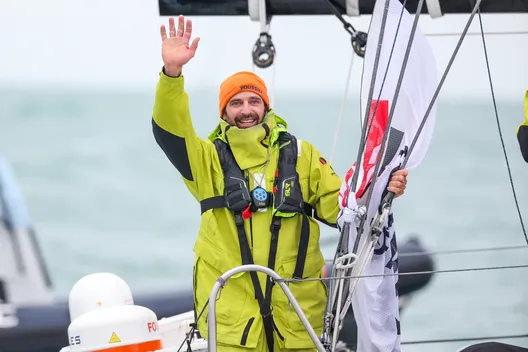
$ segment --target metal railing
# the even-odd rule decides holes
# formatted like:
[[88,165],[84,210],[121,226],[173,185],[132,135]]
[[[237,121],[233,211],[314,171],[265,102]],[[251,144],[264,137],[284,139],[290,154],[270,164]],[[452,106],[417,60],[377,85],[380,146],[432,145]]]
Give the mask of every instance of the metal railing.
[[244,272],[248,272],[252,271],[261,272],[267,275],[276,281],[282,289],[307,331],[315,346],[319,352],[327,352],[298,303],[296,299],[285,282],[281,281],[282,279],[276,272],[266,267],[258,265],[242,265],[229,270],[219,277],[215,283],[211,292],[209,300],[208,334],[208,352],[217,352],[216,310],[216,299],[220,291],[225,285],[227,281],[231,276]]

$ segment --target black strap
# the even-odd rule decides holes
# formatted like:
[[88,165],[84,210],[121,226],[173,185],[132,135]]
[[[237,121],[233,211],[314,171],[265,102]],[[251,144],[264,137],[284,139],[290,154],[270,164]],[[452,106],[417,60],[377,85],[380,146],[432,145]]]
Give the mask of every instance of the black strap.
[[[225,202],[225,196],[221,195],[219,196],[215,196],[208,198],[204,199],[200,202],[201,214],[211,209],[222,208],[226,207]],[[315,213],[313,206],[308,203],[303,204],[305,214],[310,217],[316,218],[317,220],[322,221]],[[335,224],[328,224],[328,226],[335,227]]]
[[211,209],[217,208],[221,208],[226,207],[225,201],[225,197],[226,196],[222,195],[221,196],[217,196],[209,198],[203,199],[200,203],[201,210],[201,214]]
[[308,203],[304,203],[303,206],[304,213],[308,216],[313,217],[314,211],[315,213],[313,206]]
[[[251,270],[250,275],[255,292],[256,298],[259,303],[260,310],[263,321],[268,348],[270,352],[274,352],[273,325],[271,310],[270,299],[265,299],[258,278],[257,273]],[[244,220],[240,212],[234,213],[237,230],[238,235],[242,261],[242,265],[254,264],[254,263],[244,227]],[[269,248],[275,248],[275,255],[269,257],[269,265],[270,261],[274,266],[276,253],[277,243],[273,244],[274,237],[272,233],[272,241]],[[270,290],[271,281],[270,279],[266,286],[266,291]]]
[[304,208],[304,212],[307,216],[311,217],[328,226],[333,228],[337,228],[337,224],[335,223],[330,223],[327,221],[319,217],[316,212],[312,205],[311,205],[308,203],[304,203],[303,208]]
[[302,224],[300,237],[297,257],[296,264],[293,275],[293,279],[302,279],[304,270],[308,247],[309,241],[309,222],[308,217],[303,210],[302,217]]
[[[266,334],[266,337],[269,351],[273,352],[274,348],[274,341],[273,332],[275,324],[274,325],[271,309],[271,304],[272,290],[274,283],[272,279],[268,277],[266,283],[265,295],[264,300],[260,303],[261,313]],[[270,249],[268,259],[268,268],[274,270],[275,268],[279,234],[281,225],[281,218],[277,217],[273,217],[270,227],[271,240],[270,243]]]

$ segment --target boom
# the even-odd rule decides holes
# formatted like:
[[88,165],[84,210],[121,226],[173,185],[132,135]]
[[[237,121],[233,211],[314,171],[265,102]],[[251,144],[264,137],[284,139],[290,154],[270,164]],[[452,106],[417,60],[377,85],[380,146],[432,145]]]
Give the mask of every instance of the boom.
[[[158,0],[159,6],[159,12],[161,16],[176,16],[181,14],[185,16],[248,16],[251,0]],[[271,16],[282,15],[329,15],[333,14],[326,0],[266,0],[267,13]],[[422,9],[423,14],[433,13],[427,7],[439,9],[442,14],[470,14],[473,7],[473,1],[449,0],[427,0]],[[521,13],[528,12],[528,0],[490,0],[482,2],[479,9],[483,13]],[[363,15],[371,15],[374,8],[375,0],[331,0],[332,4],[339,10],[342,15],[356,16]],[[406,6],[407,11],[415,14],[418,0],[408,0]],[[259,0],[255,1],[258,7]]]

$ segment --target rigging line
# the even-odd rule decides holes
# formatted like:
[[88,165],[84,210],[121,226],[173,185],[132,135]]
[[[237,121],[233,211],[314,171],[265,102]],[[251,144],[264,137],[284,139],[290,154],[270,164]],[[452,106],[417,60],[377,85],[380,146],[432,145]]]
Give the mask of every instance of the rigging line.
[[[178,352],[182,349],[183,346],[187,341],[188,345],[188,351],[191,351],[190,344],[191,343],[195,333],[196,332],[200,333],[197,330],[197,322],[202,316],[209,303],[209,299],[207,299],[207,300],[199,314],[196,318],[194,323],[188,325],[192,326],[191,327],[191,331],[187,334],[185,338],[182,342],[177,351]],[[196,309],[195,311],[195,316],[196,314]]]
[[521,246],[509,246],[499,247],[477,248],[473,249],[451,250],[434,251],[428,252],[419,252],[399,253],[398,257],[405,257],[425,255],[453,254],[475,253],[480,252],[491,252],[496,251],[509,250],[528,249],[528,246],[523,245]]
[[[374,118],[378,108],[380,99],[386,79],[392,58],[404,11],[407,0],[404,0],[402,4],[402,9],[396,29],[395,34],[384,75],[380,86],[380,90],[378,95],[376,104],[371,114]],[[378,50],[375,57],[375,64],[374,68],[375,72],[375,76],[377,76],[377,70],[382,43],[386,20],[385,16],[382,23],[379,39],[381,41],[378,44]],[[365,71],[364,66],[361,73],[360,88],[359,111],[360,126],[364,129],[362,117],[362,101],[361,97],[363,94],[363,80]],[[365,139],[368,135],[373,123],[374,119],[373,117],[367,128],[366,133],[362,133],[361,143],[360,148],[365,146]],[[375,78],[371,77],[371,82],[369,96],[367,100],[370,109],[371,100],[372,100],[373,89],[375,85]],[[358,155],[359,165],[356,161],[356,168],[358,171],[361,165],[360,156],[363,152],[363,149]],[[351,188],[355,189],[357,181],[357,177],[354,182],[354,176],[351,184]],[[370,33],[370,28],[372,24],[372,18],[368,30]],[[365,120],[367,120],[368,115],[366,111],[365,116]],[[346,195],[348,201],[348,194],[347,196]]]
[[[363,121],[368,122],[369,110],[369,105],[371,104],[372,98],[374,92],[375,84],[381,52],[383,41],[388,12],[388,9],[390,1],[386,0],[383,16],[381,22],[380,29],[380,33],[378,39],[378,44],[375,56],[373,67],[373,73],[368,93],[367,104],[365,108],[365,116]],[[362,130],[357,154],[356,159],[356,170],[358,171],[353,173],[351,184],[351,189],[355,190],[357,181],[358,179],[359,171],[361,168],[361,157],[366,143],[364,142],[367,135],[367,126],[365,125]],[[349,204],[348,203],[348,195],[347,193],[345,203]],[[395,35],[394,41],[396,41],[396,37]]]
[[337,124],[334,136],[332,148],[329,161],[332,165],[335,153],[337,146],[341,124],[343,117],[348,95],[353,68],[354,59],[356,55],[352,51],[346,82],[343,99],[341,104],[340,111],[338,117]]
[[353,279],[366,278],[382,277],[391,276],[407,276],[424,275],[446,273],[458,273],[462,272],[485,271],[508,269],[513,269],[528,268],[528,264],[521,264],[519,265],[498,266],[486,267],[469,268],[436,270],[424,271],[397,273],[379,274],[375,274],[352,276],[335,277],[315,278],[295,279],[283,278],[279,280],[274,280],[277,282],[293,283],[297,282],[312,281],[325,281]]
[[400,344],[405,345],[429,344],[441,343],[458,342],[475,341],[490,340],[509,339],[524,338],[528,338],[528,334],[515,334],[513,335],[509,335],[487,336],[478,337],[456,338],[437,339],[429,340],[405,341]]
[[[492,32],[487,32],[483,34],[487,35],[524,35],[528,34],[528,30],[524,31],[514,31]],[[448,32],[444,33],[433,33],[425,34],[426,36],[435,37],[444,37],[459,36],[460,34],[461,33],[453,32]],[[469,36],[478,36],[482,35],[481,32],[470,32],[465,35]]]
[[[399,257],[422,256],[432,255],[455,254],[473,253],[482,252],[488,252],[508,250],[528,249],[528,245],[513,245],[511,246],[489,247],[480,248],[458,249],[431,251],[400,253],[398,255]],[[328,240],[320,242],[322,246],[327,245],[333,244],[336,239]]]
[[[382,80],[380,90],[370,123],[368,123],[368,118],[376,81],[378,73],[378,68],[386,25],[388,12],[390,5],[390,0],[386,0],[385,6],[380,27],[377,50],[374,60],[373,74],[372,74],[367,102],[367,106],[365,112],[365,125],[362,126],[362,134],[360,138],[360,145],[358,149],[356,164],[356,168],[351,183],[351,188],[355,190],[358,176],[361,171],[361,157],[366,144],[366,138],[374,121],[374,117],[379,104],[379,100],[383,90],[392,58],[395,46],[402,20],[405,6],[407,0],[404,1],[400,14],[389,57]],[[350,224],[344,224],[343,229],[341,232],[336,256],[343,253],[343,242],[348,240],[348,233]],[[353,249],[353,253],[356,253],[358,248],[360,236],[356,238]],[[345,196],[345,203],[348,204],[349,191]],[[362,69],[361,82],[363,83],[364,73],[364,68]],[[361,109],[361,97],[360,100],[360,121],[362,116]],[[364,219],[363,217],[360,225],[363,225]],[[361,91],[362,93],[363,84],[361,85]],[[373,25],[371,21],[369,28]],[[348,288],[347,291],[346,295],[348,295]],[[367,207],[368,209],[368,200]]]
[[[344,114],[345,105],[347,100],[348,92],[349,87],[351,78],[355,53],[353,52],[351,57],[347,79],[345,88],[344,97],[341,106],[336,129],[334,136],[333,144],[331,153],[330,158],[330,163],[332,164],[335,153],[337,146],[338,137],[339,135],[341,122]],[[357,32],[352,25],[345,21],[336,8],[342,5],[335,3],[331,0],[326,0],[328,5],[341,22],[342,22],[346,29],[349,24],[351,28],[356,34]],[[359,103],[360,108],[360,112],[359,117],[360,125],[363,129],[363,122],[361,118],[361,100]],[[363,80],[364,70],[362,70],[361,79],[361,83]],[[362,86],[360,89],[362,90]],[[393,45],[394,48],[394,42]]]
[[[388,12],[390,4],[390,0],[386,0],[380,27],[380,32],[378,38],[378,44],[374,60],[373,72],[369,88],[368,101],[368,105],[370,105],[374,91],[376,77],[378,73],[378,67],[380,58]],[[362,131],[356,159],[356,172],[353,173],[351,184],[351,189],[355,189],[361,166],[361,157],[366,144],[365,139],[374,119],[373,118],[370,124],[367,123],[362,126]],[[340,230],[340,237],[338,243],[338,248],[336,251],[336,257],[341,254],[344,241],[348,241],[348,226],[350,225],[345,223],[341,232]],[[392,48],[394,48],[399,28],[399,24],[398,23],[397,31],[394,40]],[[366,108],[364,121],[367,122],[369,110]],[[345,196],[345,203],[348,204],[348,197],[350,193],[349,191]],[[364,66],[363,68],[361,77],[361,81],[363,82],[364,70]],[[353,252],[357,252],[357,245],[354,246]],[[385,81],[386,72],[382,82],[382,88]],[[400,21],[403,14],[403,10],[400,17]],[[372,18],[369,28],[372,24]],[[361,118],[361,110],[360,112],[360,120]],[[387,65],[387,70],[390,62]],[[360,106],[361,104],[361,97],[360,99]]]
[[[386,128],[384,132],[377,157],[373,174],[373,178],[370,182],[370,187],[366,199],[366,211],[365,215],[361,217],[358,229],[358,234],[355,239],[352,251],[354,253],[358,253],[358,248],[362,237],[369,235],[364,233],[364,227],[372,197],[374,185],[376,184],[378,173],[383,162],[385,148],[388,138],[396,104],[403,81],[403,80],[418,24],[419,19],[424,0],[419,0],[407,44],[391,104]],[[379,102],[387,75],[398,36],[405,8],[406,1],[403,2],[399,18],[385,73],[373,113],[371,118],[369,130],[375,119],[375,113],[379,105]],[[367,243],[366,241],[356,260],[365,257],[359,268],[359,275],[361,275],[372,255],[371,251],[364,253]],[[376,82],[377,72],[371,80],[368,103],[365,109],[365,122],[368,122],[368,118],[372,101],[372,97]],[[356,280],[351,288],[347,290],[347,298],[345,304],[345,311],[348,309],[359,280]],[[376,60],[379,61],[381,54],[382,36],[381,32],[376,55]],[[388,10],[390,6],[390,1],[387,1],[384,14],[384,22],[382,22],[383,31],[386,24],[386,18]],[[356,171],[353,176],[357,178],[361,170],[360,161],[356,165]],[[347,226],[351,225],[346,223],[342,230],[348,231]],[[361,140],[363,149],[366,145],[366,141]],[[352,186],[355,190],[356,186],[353,178]],[[346,194],[348,206],[348,199],[350,192]],[[376,72],[377,61],[374,70]],[[356,272],[353,268],[351,272]]]
[[[357,186],[357,182],[361,168],[361,156],[366,146],[366,139],[374,122],[376,113],[379,105],[379,101],[381,97],[391,62],[399,32],[407,0],[402,3],[402,9],[400,14],[387,64],[380,88],[375,106],[371,114],[370,109],[372,102],[372,96],[374,92],[375,84],[383,40],[389,3],[389,1],[387,1],[380,31],[378,46],[373,69],[374,73],[371,79],[367,101],[365,108],[365,114],[364,121],[369,124],[363,128],[356,162],[356,170],[352,177],[350,188],[355,191]],[[353,253],[357,252],[360,236],[358,236],[353,247]],[[384,134],[384,139],[390,128],[391,119],[388,120],[386,130]],[[361,233],[363,228],[365,217],[362,217],[359,228]],[[376,164],[384,162],[380,156],[384,153],[382,151],[378,156]],[[367,214],[370,200],[367,196],[366,207]],[[348,205],[349,192],[346,196],[345,203]],[[370,184],[374,184],[376,179],[376,173],[374,177]],[[372,116],[370,123],[368,123],[369,114]],[[364,68],[363,68],[361,81],[363,81]],[[402,70],[406,69],[404,68],[402,63]],[[361,96],[360,98],[360,107],[361,105]],[[371,194],[370,189],[368,194]],[[382,150],[383,146],[379,148]],[[376,168],[375,173],[378,172]],[[409,41],[412,43],[412,39]]]
[[[363,124],[362,115],[362,101],[361,97],[363,96],[363,85],[365,69],[364,70],[366,51],[366,45],[365,48],[365,55],[363,58],[363,64],[361,72],[360,82],[359,103],[359,116],[360,124],[361,128],[364,128]],[[369,26],[366,33],[370,33],[370,30],[372,26],[372,15],[371,18],[369,22]],[[384,26],[380,28],[384,30]],[[405,4],[407,0],[404,1]],[[399,28],[396,29],[399,30]]]
[[480,10],[480,8],[478,12],[479,18],[479,22],[482,36],[482,40],[487,71],[494,109],[496,121],[504,155],[508,172],[510,182],[512,189],[514,200],[517,210],[521,226],[527,244],[528,246],[528,238],[519,206],[515,189],[512,176],[507,154],[502,133],[497,107],[491,74],[488,55],[484,33],[482,20]]
[[[379,105],[379,101],[381,97],[386,80],[390,65],[391,64],[395,46],[398,36],[402,18],[403,18],[403,14],[405,10],[406,0],[405,0],[402,5],[403,6],[400,15],[397,27],[395,33],[395,37],[391,47],[391,50],[387,61],[387,65],[380,87],[376,103],[371,115],[369,111],[369,113],[372,117],[370,122],[366,131],[366,137],[369,133],[374,121],[374,117],[377,111]],[[372,97],[370,97],[367,105],[370,111],[370,108]],[[367,141],[363,141],[363,145],[364,147]],[[364,70],[362,72],[362,81],[363,77]],[[354,189],[356,184],[353,184]],[[357,168],[361,167],[359,165]],[[360,101],[361,104],[361,98]],[[361,115],[361,109],[360,112]]]
[[418,140],[418,138],[429,116],[435,102],[438,96],[453,63],[456,57],[464,39],[468,31],[473,19],[476,12],[479,8],[481,0],[476,0],[475,4],[464,29],[450,59],[442,76],[435,92],[428,107],[419,127],[406,155],[404,160],[403,160],[401,168],[405,168],[408,160]]
[[[424,0],[420,0],[417,6],[416,12],[411,29],[399,76],[395,89],[391,104],[389,108],[389,114],[386,129],[384,133],[377,157],[372,180],[368,192],[365,204],[368,212],[373,193],[374,186],[378,178],[378,175],[385,156],[385,148],[390,132],[390,127],[393,119],[396,106],[406,70],[408,61],[414,41],[420,15]],[[363,233],[364,226],[367,216],[363,216],[361,219],[354,247],[354,253],[355,253]],[[400,17],[400,22],[403,16],[404,6]],[[407,154],[407,158],[410,156],[411,148]],[[417,136],[419,135],[421,129],[418,129]],[[372,123],[374,120],[374,116],[372,116]],[[395,42],[397,36],[395,34]]]
[[[325,0],[328,5],[330,9],[338,19],[343,25],[344,29],[352,36],[356,36],[357,32],[357,31],[349,22],[345,21],[339,10],[335,6],[340,4],[333,3],[335,2],[331,0]],[[346,10],[340,6],[338,7],[341,7],[341,10]]]
[[[368,127],[366,135],[368,136],[374,120],[374,117],[377,111],[379,105],[379,101],[381,97],[386,80],[390,65],[391,64],[395,46],[398,36],[404,11],[405,11],[405,7],[407,0],[404,0],[400,14],[397,27],[396,26],[395,36],[387,62],[387,66],[380,86],[380,91],[379,91],[376,104],[372,112],[372,118],[370,123]],[[369,109],[371,103],[369,101]]]

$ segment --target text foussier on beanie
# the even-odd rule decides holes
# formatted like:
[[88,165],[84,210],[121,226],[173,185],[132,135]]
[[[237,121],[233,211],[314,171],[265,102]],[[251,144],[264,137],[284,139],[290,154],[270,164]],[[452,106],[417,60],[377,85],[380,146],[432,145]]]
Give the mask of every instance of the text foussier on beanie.
[[241,71],[230,76],[221,84],[219,92],[219,108],[220,116],[222,116],[225,108],[230,99],[237,94],[244,91],[256,93],[261,97],[266,105],[269,106],[269,99],[265,82],[257,75],[251,72],[245,71]]

